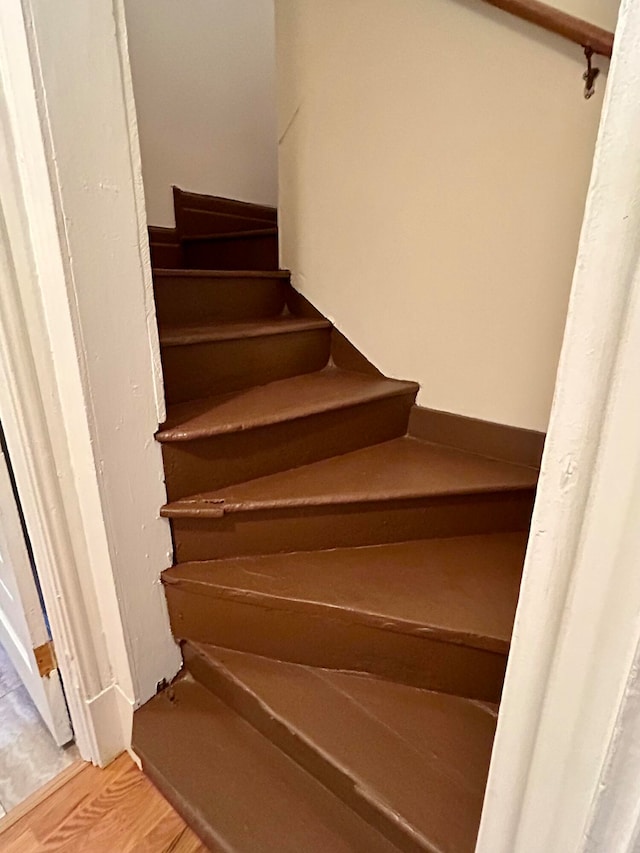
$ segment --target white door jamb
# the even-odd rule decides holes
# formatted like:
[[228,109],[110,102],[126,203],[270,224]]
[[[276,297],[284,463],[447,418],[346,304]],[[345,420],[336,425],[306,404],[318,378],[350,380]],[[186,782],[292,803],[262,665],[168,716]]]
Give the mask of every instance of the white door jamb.
[[637,146],[640,139],[640,3],[623,0],[586,207],[551,418],[544,456],[478,843],[478,853],[631,853],[639,835],[640,715],[637,680],[640,656],[640,163]]

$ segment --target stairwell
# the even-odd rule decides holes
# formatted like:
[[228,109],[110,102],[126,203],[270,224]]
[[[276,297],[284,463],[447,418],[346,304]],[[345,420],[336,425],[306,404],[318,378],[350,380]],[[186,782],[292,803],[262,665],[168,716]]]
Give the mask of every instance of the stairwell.
[[133,747],[149,776],[212,850],[258,853],[265,851],[473,851],[477,835],[538,470],[422,439],[409,425],[417,384],[384,377],[292,288],[287,271],[279,270],[275,209],[175,190],[176,229],[152,229],[151,247],[168,416],[156,437],[162,444],[169,501],[161,513],[172,520],[176,562],[163,576],[174,636],[182,645],[185,665],[180,677],[134,714]]

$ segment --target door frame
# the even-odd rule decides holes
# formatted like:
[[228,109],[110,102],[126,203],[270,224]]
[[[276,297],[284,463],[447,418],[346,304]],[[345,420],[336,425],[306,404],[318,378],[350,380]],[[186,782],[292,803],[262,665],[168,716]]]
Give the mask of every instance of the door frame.
[[[33,561],[22,519],[9,457],[0,422],[0,641],[32,701],[57,745],[61,747],[67,745],[73,738],[70,719],[55,656],[45,653],[51,649],[51,637],[43,607],[41,593],[34,575]],[[7,383],[4,375],[0,371],[0,382]]]
[[171,563],[172,546],[168,522],[158,516],[166,498],[160,449],[151,437],[165,416],[137,135],[122,0],[92,0],[92,4],[53,4],[39,0],[5,0],[0,6],[0,131],[8,142],[0,170],[0,362],[8,380],[0,389],[0,412],[79,750],[83,757],[103,766],[130,745],[133,710],[156,692],[158,682],[174,677],[182,661],[171,634],[159,573]]
[[640,316],[640,160],[636,149],[640,135],[640,4],[632,0],[622,1],[580,240],[553,405],[543,460],[477,849],[478,853],[632,853],[640,837],[640,810],[636,783],[640,775],[640,705],[638,686],[640,667]]

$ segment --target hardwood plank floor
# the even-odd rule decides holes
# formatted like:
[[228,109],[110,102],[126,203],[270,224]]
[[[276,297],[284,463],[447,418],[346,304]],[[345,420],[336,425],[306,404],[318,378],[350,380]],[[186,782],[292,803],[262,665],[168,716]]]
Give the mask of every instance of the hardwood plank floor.
[[108,767],[102,770],[83,762],[76,762],[48,785],[0,820],[0,850],[4,853],[86,853],[206,853],[207,849],[192,832],[168,803],[136,766],[128,755],[122,755]]

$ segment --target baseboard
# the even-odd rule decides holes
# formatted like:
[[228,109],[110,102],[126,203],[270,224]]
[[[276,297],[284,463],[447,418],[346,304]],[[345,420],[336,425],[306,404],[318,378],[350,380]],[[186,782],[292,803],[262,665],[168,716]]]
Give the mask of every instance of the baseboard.
[[84,757],[101,767],[108,765],[111,761],[131,746],[131,737],[134,707],[132,703],[117,684],[112,684],[96,696],[86,702],[87,712],[90,717],[93,737],[94,754]]
[[421,439],[513,463],[539,468],[546,434],[540,432],[481,420],[452,413],[414,406],[411,413],[409,424],[409,434]]

